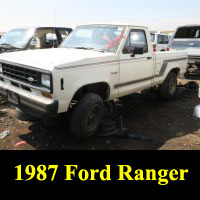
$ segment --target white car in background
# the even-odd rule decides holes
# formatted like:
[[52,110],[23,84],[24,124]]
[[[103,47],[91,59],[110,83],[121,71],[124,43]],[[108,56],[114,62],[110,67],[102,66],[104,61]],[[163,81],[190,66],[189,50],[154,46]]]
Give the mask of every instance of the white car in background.
[[188,25],[186,26],[182,26],[177,28],[176,32],[172,39],[170,43],[170,47],[172,50],[183,51],[187,51],[189,55],[188,63],[190,67],[192,67],[194,63],[199,69],[200,67],[200,25]]
[[154,52],[165,51],[169,51],[169,43],[170,37],[166,34],[151,32],[151,39],[153,46],[153,50]]

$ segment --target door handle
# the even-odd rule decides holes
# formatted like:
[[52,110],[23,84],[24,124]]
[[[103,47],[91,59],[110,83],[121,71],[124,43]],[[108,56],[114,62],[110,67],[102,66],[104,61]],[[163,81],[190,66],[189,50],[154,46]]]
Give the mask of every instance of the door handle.
[[153,58],[151,57],[147,57],[147,60],[151,60]]

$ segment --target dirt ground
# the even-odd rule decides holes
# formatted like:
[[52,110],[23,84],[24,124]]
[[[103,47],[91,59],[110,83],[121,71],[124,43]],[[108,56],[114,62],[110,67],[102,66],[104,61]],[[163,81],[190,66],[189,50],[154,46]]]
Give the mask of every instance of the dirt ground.
[[[106,137],[102,137],[96,136],[86,141],[79,141],[71,137],[68,133],[65,123],[63,121],[62,126],[55,126],[51,131],[44,129],[40,122],[25,122],[16,119],[16,112],[14,108],[0,101],[0,133],[7,130],[10,131],[9,135],[3,139],[0,139],[0,150],[53,150],[53,149],[60,150],[200,150],[200,120],[193,118],[194,107],[200,103],[197,92],[193,92],[186,89],[181,89],[181,94],[175,99],[171,101],[162,101],[154,94],[136,94],[123,99],[119,102],[120,106],[120,114],[123,118],[124,125],[131,137],[123,137],[118,135]],[[188,81],[182,81],[182,83],[186,83]]]

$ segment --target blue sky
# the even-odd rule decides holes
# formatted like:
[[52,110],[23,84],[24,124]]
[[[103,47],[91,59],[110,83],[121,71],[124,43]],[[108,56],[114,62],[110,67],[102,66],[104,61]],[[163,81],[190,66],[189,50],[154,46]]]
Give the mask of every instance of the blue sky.
[[[51,26],[53,25],[74,27],[78,24],[93,23],[125,22],[126,23],[136,24],[148,26],[153,30],[174,30],[178,25],[200,23],[200,0],[191,0],[187,1],[181,0],[128,0],[55,0],[0,0],[0,30],[7,30],[14,27],[35,26]],[[55,12],[57,17],[55,18]]]

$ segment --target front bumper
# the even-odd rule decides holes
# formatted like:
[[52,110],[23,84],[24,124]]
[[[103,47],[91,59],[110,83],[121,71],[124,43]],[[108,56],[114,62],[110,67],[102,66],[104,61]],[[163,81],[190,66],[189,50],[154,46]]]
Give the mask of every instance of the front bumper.
[[[0,80],[0,95],[11,104],[30,115],[31,115],[38,118],[50,118],[56,116],[58,112],[58,101],[39,96],[36,95],[17,87],[11,85]],[[16,94],[18,99],[18,104],[16,104],[8,100],[8,91]]]

